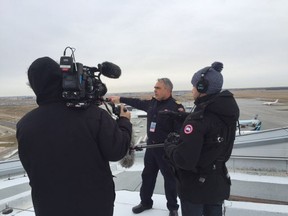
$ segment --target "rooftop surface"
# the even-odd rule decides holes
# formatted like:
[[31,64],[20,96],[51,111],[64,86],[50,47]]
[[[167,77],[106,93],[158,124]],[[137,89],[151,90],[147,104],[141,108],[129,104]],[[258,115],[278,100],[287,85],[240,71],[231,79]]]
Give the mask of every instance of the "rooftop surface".
[[[131,210],[133,206],[137,205],[140,201],[139,194],[139,189],[141,185],[141,172],[143,168],[142,156],[140,155],[136,157],[134,165],[129,169],[121,167],[119,163],[111,163],[111,168],[115,176],[116,196],[114,212],[114,216],[125,216],[134,215]],[[18,176],[9,180],[3,178],[0,182],[0,189],[1,195],[0,208],[1,212],[5,207],[6,203],[13,211],[8,215],[27,216],[34,216],[33,208],[30,195],[30,189],[28,184],[29,180],[26,176]],[[226,216],[251,215],[277,216],[288,215],[288,205],[276,204],[270,204],[249,202],[229,201],[225,201],[224,207],[225,205]],[[142,216],[168,216],[168,211],[166,207],[166,201],[164,193],[163,178],[159,174],[153,196],[154,204],[153,208],[140,214]],[[231,173],[232,183],[233,188],[233,181],[239,180],[249,182],[257,182],[258,184],[265,183],[273,183],[282,185],[288,189],[288,177],[263,176],[238,173]],[[179,208],[179,212],[181,216],[181,211]]]

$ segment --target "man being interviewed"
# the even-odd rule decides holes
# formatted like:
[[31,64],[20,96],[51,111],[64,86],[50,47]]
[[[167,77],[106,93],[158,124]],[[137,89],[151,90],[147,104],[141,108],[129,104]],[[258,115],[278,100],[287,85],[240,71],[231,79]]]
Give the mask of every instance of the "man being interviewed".
[[202,69],[194,74],[191,81],[193,86],[192,95],[195,101],[195,111],[186,117],[179,134],[170,134],[165,142],[165,152],[171,163],[175,169],[175,174],[177,178],[177,188],[181,203],[182,216],[218,216],[222,215],[222,205],[225,199],[229,199],[231,182],[225,163],[230,157],[234,142],[236,126],[239,116],[239,109],[232,93],[227,90],[222,91],[223,79],[221,72],[223,68],[223,64],[219,62],[215,62],[210,66]]
[[[175,112],[184,111],[184,107],[172,97],[173,83],[167,78],[159,78],[154,87],[154,98],[147,100],[141,100],[137,98],[130,98],[114,96],[109,98],[115,103],[124,103],[136,108],[147,112],[147,145],[151,145],[164,142],[170,132],[178,132],[181,125],[178,121],[168,115],[162,115],[160,111],[173,111]],[[169,211],[169,216],[178,216],[177,192],[176,187],[176,181],[169,165],[164,156],[165,155],[164,148],[150,148],[145,150],[144,163],[144,169],[142,173],[142,184],[140,192],[141,203],[132,209],[133,213],[137,214],[152,208],[153,204],[152,197],[158,173],[160,171],[164,178],[164,185],[167,202],[167,207]]]

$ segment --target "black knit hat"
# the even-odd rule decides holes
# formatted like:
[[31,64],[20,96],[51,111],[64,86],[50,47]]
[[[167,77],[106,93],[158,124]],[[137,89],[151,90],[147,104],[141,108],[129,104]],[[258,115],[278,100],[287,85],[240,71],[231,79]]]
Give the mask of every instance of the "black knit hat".
[[193,76],[191,82],[193,86],[196,86],[200,79],[201,79],[202,73],[204,73],[206,71],[204,78],[209,82],[207,90],[205,93],[208,94],[214,94],[219,92],[222,90],[223,82],[223,77],[221,73],[221,72],[223,68],[223,63],[219,62],[214,62],[210,67],[206,67],[196,72]]

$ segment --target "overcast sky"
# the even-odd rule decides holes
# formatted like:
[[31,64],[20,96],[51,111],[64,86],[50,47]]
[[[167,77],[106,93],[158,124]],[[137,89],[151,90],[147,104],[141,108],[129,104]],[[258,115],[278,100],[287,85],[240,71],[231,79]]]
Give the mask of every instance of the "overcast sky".
[[70,46],[76,48],[75,56],[77,61],[89,66],[95,66],[105,61],[109,61],[121,66],[122,74],[120,78],[115,80],[106,77],[101,80],[107,85],[108,93],[144,91],[152,91],[157,78],[164,77],[170,78],[174,84],[174,90],[188,90],[192,89],[190,81],[193,74],[200,69],[209,65],[215,61],[223,61],[224,88],[267,87],[288,86],[288,0],[282,0],[111,0],[6,0],[0,0],[0,96],[12,96],[33,95],[32,91],[27,85],[27,70],[30,64],[38,57],[48,56],[59,62],[65,47]]

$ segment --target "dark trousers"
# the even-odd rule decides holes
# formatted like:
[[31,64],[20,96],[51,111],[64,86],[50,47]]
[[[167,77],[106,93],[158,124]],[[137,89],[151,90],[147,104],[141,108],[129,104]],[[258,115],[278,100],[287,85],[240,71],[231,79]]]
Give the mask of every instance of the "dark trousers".
[[222,216],[222,204],[224,203],[210,204],[194,204],[190,202],[181,200],[181,206],[182,216]]
[[173,210],[178,210],[179,206],[177,203],[177,197],[176,180],[168,163],[164,158],[164,151],[161,147],[161,149],[146,149],[144,160],[144,168],[142,174],[142,185],[140,191],[141,204],[145,205],[152,206],[153,202],[152,197],[155,186],[156,181],[159,170],[160,170],[164,178],[164,184],[165,194],[167,202],[167,207],[170,211]]

